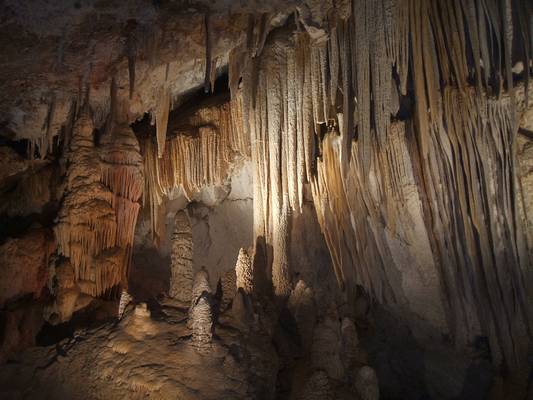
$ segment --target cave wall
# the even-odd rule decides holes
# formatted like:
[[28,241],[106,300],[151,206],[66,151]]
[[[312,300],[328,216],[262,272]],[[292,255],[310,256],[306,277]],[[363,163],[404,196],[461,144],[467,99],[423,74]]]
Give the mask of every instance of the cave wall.
[[[169,267],[173,233],[176,213],[180,210],[186,210],[192,227],[194,272],[205,266],[209,274],[211,286],[215,289],[221,276],[228,271],[234,269],[240,248],[251,249],[253,244],[252,233],[253,225],[250,171],[251,167],[249,161],[233,166],[230,177],[225,184],[202,187],[189,199],[179,190],[164,202],[165,226],[165,237],[156,247],[151,239],[150,218],[141,219],[137,230],[132,273],[130,277],[133,285],[144,286],[144,279],[150,281],[154,279],[152,275],[159,275],[160,285],[150,295],[156,295],[167,290]],[[143,278],[139,281],[138,274],[142,274]]]

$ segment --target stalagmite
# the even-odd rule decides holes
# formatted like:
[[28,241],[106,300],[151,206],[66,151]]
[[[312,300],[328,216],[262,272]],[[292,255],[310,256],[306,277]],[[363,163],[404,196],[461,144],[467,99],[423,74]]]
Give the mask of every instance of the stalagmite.
[[170,297],[174,298],[182,302],[189,302],[193,299],[191,294],[193,283],[193,265],[192,261],[193,249],[192,234],[190,222],[186,212],[181,210],[176,213],[175,220],[175,225],[174,232],[172,236],[171,251],[171,276],[169,292]]
[[339,322],[332,317],[328,316],[323,320],[319,322],[314,329],[313,340],[311,352],[312,364],[314,368],[321,369],[325,371],[330,378],[339,380],[343,378],[345,372],[341,360],[341,346],[340,327]]
[[253,268],[252,261],[250,257],[245,249],[241,248],[238,257],[235,268],[236,282],[236,289],[242,289],[247,294],[252,294],[254,290],[253,272]]
[[120,297],[118,311],[117,316],[118,314],[118,319],[122,319],[123,316],[127,306],[130,304],[133,298],[132,297],[127,291],[123,290]]
[[357,393],[362,400],[379,400],[379,389],[377,377],[375,371],[371,367],[365,366],[358,370],[355,380],[355,386]]
[[327,374],[323,371],[318,370],[314,372],[308,379],[302,392],[299,399],[304,400],[334,400],[334,392],[329,381]]
[[204,292],[211,294],[212,292],[209,282],[209,276],[207,270],[203,266],[199,271],[198,270],[194,276],[191,297],[191,309],[199,298]]
[[348,371],[352,368],[354,364],[357,359],[358,353],[358,348],[359,342],[356,328],[354,323],[349,317],[343,317],[341,324],[342,350],[342,360],[346,370]]
[[[194,275],[191,297],[191,304],[189,310],[189,317],[187,322],[187,326],[192,329],[195,322],[194,316],[202,316],[201,322],[198,329],[203,329],[202,324],[208,322],[206,305],[209,309],[209,315],[211,315],[212,290],[209,281],[209,275],[204,266]],[[196,314],[194,311],[195,308],[203,297],[202,304]]]
[[236,294],[237,290],[236,281],[236,275],[235,270],[230,270],[225,272],[222,276],[220,280],[220,284],[222,291],[222,297],[220,306],[222,310],[226,310],[234,298]]
[[313,332],[316,320],[316,306],[314,300],[314,294],[312,288],[308,287],[304,281],[300,280],[296,284],[289,297],[287,306],[295,320],[298,327],[302,348],[306,351],[310,350],[313,339]]
[[190,316],[192,332],[192,344],[197,351],[201,353],[206,353],[210,352],[213,335],[214,326],[209,294],[203,293],[197,300],[190,312]]

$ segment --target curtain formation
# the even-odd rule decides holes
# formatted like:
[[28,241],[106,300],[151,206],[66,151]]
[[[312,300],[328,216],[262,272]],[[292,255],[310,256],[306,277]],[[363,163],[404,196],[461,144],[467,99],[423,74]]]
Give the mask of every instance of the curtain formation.
[[202,187],[208,185],[221,185],[226,179],[228,175],[228,168],[235,157],[248,157],[250,150],[250,142],[242,126],[241,100],[238,96],[229,102],[218,105],[212,105],[201,108],[195,113],[187,118],[183,125],[167,136],[164,151],[160,158],[151,138],[147,138],[143,147],[145,175],[145,204],[150,205],[153,234],[158,237],[165,221],[160,221],[159,209],[165,196],[169,196],[174,189],[183,188],[185,195],[189,198]]
[[[269,16],[251,17],[245,41],[229,54],[229,84],[232,98],[230,103],[201,110],[190,128],[164,140],[158,129],[158,151],[150,139],[144,144],[145,196],[151,207],[155,233],[158,228],[158,207],[173,188],[182,187],[188,196],[203,185],[218,184],[225,180],[229,163],[235,153],[252,159],[254,186],[254,232],[272,247],[272,281],[276,295],[284,297],[292,290],[288,246],[291,215],[301,210],[308,184],[339,284],[350,294],[360,284],[379,302],[399,302],[405,294],[400,282],[402,267],[414,262],[435,273],[448,330],[460,346],[480,334],[488,336],[495,364],[504,361],[510,366],[519,363],[525,344],[531,337],[531,312],[527,297],[532,243],[527,243],[524,233],[531,221],[517,212],[520,199],[516,161],[517,111],[527,106],[532,24],[531,4],[520,0],[354,0],[329,11],[325,24],[327,35],[314,35],[300,12],[283,27],[268,32]],[[513,76],[513,64],[520,59],[524,72]],[[525,80],[516,92],[512,79]],[[423,292],[418,300],[424,304]]]
[[[264,236],[273,249],[272,278],[276,294],[286,295],[290,284],[287,250],[289,216],[301,208],[305,184],[310,182],[318,218],[329,248],[339,283],[350,291],[361,284],[379,301],[397,302],[400,296],[395,268],[397,252],[395,238],[423,242],[407,250],[409,259],[421,258],[420,248],[432,255],[419,261],[437,270],[449,330],[460,345],[480,334],[488,335],[496,364],[503,359],[511,366],[518,362],[531,331],[531,314],[527,300],[526,275],[530,260],[523,233],[526,221],[519,219],[514,145],[517,131],[517,106],[512,73],[513,49],[517,49],[514,59],[523,57],[523,64],[529,66],[531,10],[523,1],[486,1],[354,0],[351,16],[330,14],[328,19],[329,35],[327,40],[313,40],[297,23],[270,33],[264,46],[252,45],[261,41],[261,30],[255,29],[240,50],[231,53],[230,74],[242,76],[243,117],[251,138],[251,156],[254,168],[254,220],[256,236]],[[409,98],[414,99],[414,109],[405,106]],[[527,103],[528,88],[521,91]],[[522,17],[512,19],[513,12]]]

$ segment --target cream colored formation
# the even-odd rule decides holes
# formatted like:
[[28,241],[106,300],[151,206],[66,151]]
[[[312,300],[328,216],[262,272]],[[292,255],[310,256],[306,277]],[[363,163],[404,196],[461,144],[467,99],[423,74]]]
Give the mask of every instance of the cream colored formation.
[[[294,33],[282,29],[272,32],[263,47],[252,46],[260,41],[257,29],[230,61],[230,73],[242,75],[243,117],[250,134],[254,167],[254,201],[255,233],[272,245],[272,280],[276,294],[286,297],[292,285],[287,253],[289,216],[301,208],[305,183],[311,184],[316,211],[333,260],[339,284],[350,292],[360,283],[379,301],[395,302],[410,294],[409,282],[398,282],[397,269],[405,268],[405,260],[415,260],[426,272],[430,283],[442,298],[429,319],[444,325],[459,345],[466,344],[481,332],[489,337],[495,363],[505,360],[508,366],[520,364],[532,323],[525,270],[531,265],[524,235],[524,222],[516,217],[518,206],[515,143],[517,131],[517,100],[511,71],[513,30],[529,35],[523,20],[512,20],[511,3],[488,0],[467,2],[408,0],[353,0],[351,13],[328,18],[330,36],[314,40],[296,24]],[[400,107],[400,98],[407,94],[407,75],[413,77],[415,106],[410,122],[394,121]],[[469,69],[468,52],[473,51],[474,69]],[[474,89],[468,85],[471,78],[476,84]]]
[[186,303],[191,301],[191,293],[193,281],[193,247],[191,225],[185,210],[181,210],[176,213],[175,220],[175,225],[174,232],[172,236],[171,263],[171,273],[169,293],[170,297]]
[[[145,180],[144,204],[150,207],[154,237],[158,237],[162,228],[159,212],[164,199],[175,189],[182,188],[187,196],[191,197],[194,192],[207,185],[220,185],[226,180],[230,163],[237,157],[247,157],[250,150],[249,140],[240,123],[242,119],[241,102],[238,97],[228,103],[208,106],[199,110],[184,121],[184,126],[164,137],[158,133],[158,151],[150,138],[145,141],[143,150],[146,181]],[[164,145],[160,141],[167,141]]]
[[[58,267],[58,288],[52,288],[56,293],[57,301],[55,313],[59,314],[61,320],[69,319],[72,312],[79,307],[73,304],[67,307],[61,305],[61,299],[65,299],[66,290],[77,295],[69,295],[69,303],[79,302],[82,296],[98,297],[119,295],[119,287],[127,288],[127,275],[132,253],[133,239],[143,186],[142,160],[137,140],[129,125],[115,123],[112,130],[101,139],[100,148],[94,145],[94,126],[88,112],[83,111],[74,124],[68,154],[67,181],[63,203],[58,215],[58,221],[55,230],[59,253],[69,258]],[[73,269],[73,278],[64,282],[59,271]],[[88,304],[86,299],[82,305]]]

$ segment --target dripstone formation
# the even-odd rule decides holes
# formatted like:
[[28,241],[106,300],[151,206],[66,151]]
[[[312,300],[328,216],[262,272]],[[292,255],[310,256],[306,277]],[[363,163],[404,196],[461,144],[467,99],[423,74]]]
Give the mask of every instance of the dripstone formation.
[[74,1],[3,0],[0,9],[0,368],[0,398],[44,398],[97,399],[148,398],[197,400],[226,399],[428,399],[432,400],[521,399],[532,398],[533,298],[533,2],[522,0],[309,0]]

